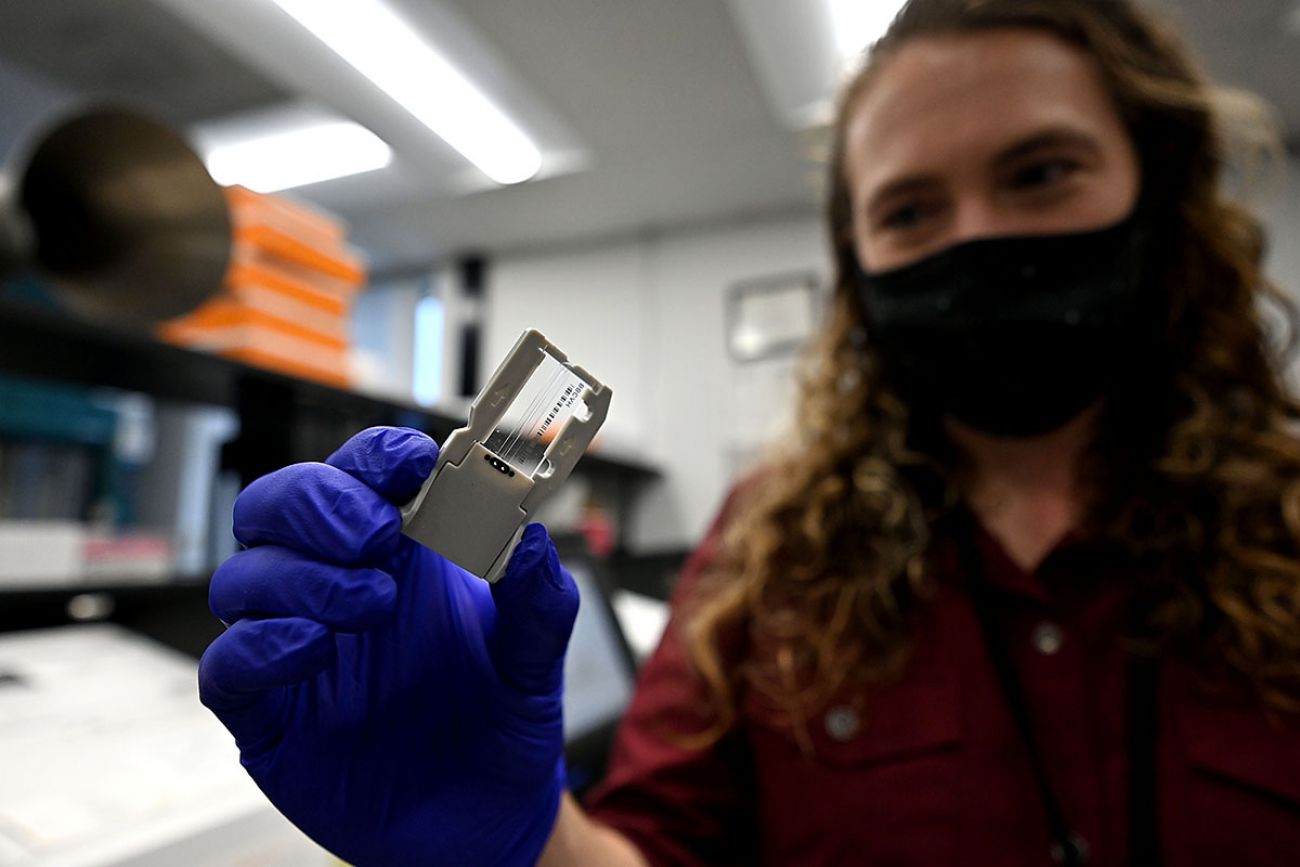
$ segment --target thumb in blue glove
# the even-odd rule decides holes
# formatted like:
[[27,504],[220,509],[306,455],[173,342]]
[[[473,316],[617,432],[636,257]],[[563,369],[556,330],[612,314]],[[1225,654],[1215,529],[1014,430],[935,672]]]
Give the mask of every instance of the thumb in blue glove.
[[235,535],[247,548],[224,562],[211,581],[211,609],[232,626],[210,646],[200,663],[200,696],[235,736],[245,768],[276,806],[308,835],[339,856],[357,865],[532,864],[550,836],[563,786],[561,697],[564,653],[578,607],[578,593],[541,524],[528,526],[503,578],[492,587],[400,533],[399,505],[414,495],[436,462],[437,446],[418,431],[375,427],[353,437],[323,464],[295,464],[256,481],[240,496],[235,509]]

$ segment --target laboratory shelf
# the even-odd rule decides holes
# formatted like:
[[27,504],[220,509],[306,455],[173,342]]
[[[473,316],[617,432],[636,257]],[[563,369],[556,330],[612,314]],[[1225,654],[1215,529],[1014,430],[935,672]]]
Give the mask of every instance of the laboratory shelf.
[[[236,472],[243,486],[263,474],[292,463],[322,460],[355,432],[377,424],[417,427],[439,440],[464,423],[464,417],[415,404],[376,397],[303,380],[157,341],[149,333],[104,326],[51,308],[0,294],[0,375],[138,392],[162,401],[229,407],[239,416],[239,435],[222,449],[221,469]],[[113,620],[193,655],[198,653],[222,628],[206,607],[208,576],[178,575],[158,583],[129,582],[94,584],[75,582],[59,587],[0,586],[0,632],[76,623],[74,597],[97,596],[94,604],[110,606],[91,618]],[[627,528],[629,506],[643,485],[660,477],[658,468],[639,459],[593,452],[581,459],[574,473],[589,479],[594,494],[614,509],[619,527]]]
[[[416,427],[440,440],[465,422],[463,418],[413,403],[380,398],[291,377],[211,355],[161,343],[147,333],[102,326],[51,308],[0,297],[0,372],[140,392],[159,399],[226,406],[239,412],[242,433],[229,462],[247,482],[276,467],[303,460],[320,460],[353,433],[371,425],[402,425]],[[577,472],[635,484],[659,477],[659,469],[641,459],[592,452],[579,463]]]

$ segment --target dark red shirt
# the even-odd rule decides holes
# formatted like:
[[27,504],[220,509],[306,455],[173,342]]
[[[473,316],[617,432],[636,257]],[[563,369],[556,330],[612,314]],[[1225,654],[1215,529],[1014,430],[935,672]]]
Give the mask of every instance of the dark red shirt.
[[[593,816],[626,834],[655,865],[1027,865],[1050,865],[1050,834],[1026,750],[1004,697],[954,554],[937,557],[937,594],[927,606],[911,663],[902,681],[861,701],[828,707],[809,726],[814,756],[801,751],[790,732],[744,704],[740,723],[709,749],[686,749],[674,735],[699,730],[704,696],[672,623],[641,675],[636,695],[619,731],[606,780],[588,801]],[[1120,559],[1074,538],[1059,546],[1032,575],[1017,567],[992,537],[980,530],[978,544],[1031,715],[1043,763],[1066,818],[1088,844],[1091,865],[1123,865],[1128,849],[1127,655],[1124,648],[1128,580]],[[1156,785],[1163,864],[1180,866],[1300,865],[1300,727],[1273,722],[1253,703],[1209,696],[1185,663],[1165,659],[1159,669]],[[681,583],[688,586],[717,543],[715,529],[688,566]]]

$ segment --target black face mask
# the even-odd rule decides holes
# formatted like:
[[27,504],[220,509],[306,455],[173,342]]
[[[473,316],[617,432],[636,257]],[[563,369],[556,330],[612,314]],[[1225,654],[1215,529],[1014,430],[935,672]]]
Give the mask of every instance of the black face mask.
[[1140,338],[1143,231],[1136,215],[1110,227],[1086,233],[982,239],[961,244],[899,269],[877,273],[860,272],[858,292],[888,382],[914,411],[948,415],[976,429],[999,436],[1026,437],[1056,430],[1105,394],[1134,358]]

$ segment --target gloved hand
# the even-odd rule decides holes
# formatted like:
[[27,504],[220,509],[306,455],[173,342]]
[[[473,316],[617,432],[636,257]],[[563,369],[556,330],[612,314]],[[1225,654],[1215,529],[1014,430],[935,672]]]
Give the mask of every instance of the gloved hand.
[[357,865],[422,865],[533,864],[552,831],[563,787],[561,692],[564,654],[578,607],[578,593],[541,524],[529,525],[501,581],[491,586],[401,534],[398,505],[414,495],[436,462],[436,443],[416,430],[374,427],[352,438],[325,462],[289,466],[253,482],[236,501],[233,532],[246,548],[223,563],[211,580],[210,607],[231,626],[206,651],[199,666],[200,697],[235,736],[245,768],[274,804],[305,833],[340,857]]

